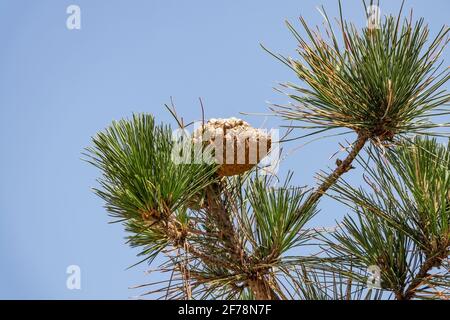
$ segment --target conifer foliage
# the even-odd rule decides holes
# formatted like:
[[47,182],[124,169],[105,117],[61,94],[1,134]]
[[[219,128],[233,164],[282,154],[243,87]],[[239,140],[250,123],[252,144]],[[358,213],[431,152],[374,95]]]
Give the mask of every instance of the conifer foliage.
[[[270,53],[289,67],[298,76],[299,82],[282,84],[282,90],[291,100],[290,105],[273,105],[270,110],[282,119],[289,120],[290,130],[303,136],[320,135],[329,130],[342,129],[356,137],[343,160],[336,161],[336,168],[329,173],[320,172],[318,186],[298,187],[293,185],[291,172],[280,186],[279,177],[266,174],[259,164],[262,157],[255,155],[256,163],[248,165],[251,149],[246,131],[259,132],[241,120],[233,118],[238,136],[230,136],[229,120],[211,120],[220,135],[206,141],[216,141],[222,147],[244,146],[245,164],[225,174],[220,164],[208,162],[176,162],[173,154],[189,158],[197,151],[210,151],[207,144],[201,143],[185,151],[174,148],[181,140],[174,139],[173,130],[186,128],[171,108],[178,126],[158,124],[151,114],[139,114],[113,123],[94,137],[92,146],[86,149],[87,160],[102,172],[95,193],[104,200],[106,211],[126,228],[129,245],[142,248],[140,262],[154,263],[155,256],[162,262],[156,271],[168,275],[167,280],[142,285],[146,294],[166,299],[399,299],[448,299],[450,295],[450,149],[448,125],[450,95],[445,89],[450,73],[448,68],[443,68],[442,54],[448,42],[449,27],[445,26],[432,37],[424,19],[415,19],[412,13],[404,17],[403,3],[397,16],[385,16],[378,25],[359,28],[345,19],[339,2],[340,15],[334,24],[323,7],[324,29],[310,27],[304,18],[300,18],[301,32],[291,23],[286,24],[298,43],[296,58]],[[309,224],[317,214],[326,215],[318,210],[324,195],[341,204],[347,214],[335,230],[311,229]],[[345,173],[355,167],[362,169],[361,185],[354,185],[345,179]],[[181,139],[185,145],[195,144],[192,136],[184,135]],[[269,147],[276,142],[258,133],[258,139],[265,137]],[[215,150],[212,159],[227,152]],[[195,139],[206,131],[201,126]],[[366,9],[376,4],[364,3]]]

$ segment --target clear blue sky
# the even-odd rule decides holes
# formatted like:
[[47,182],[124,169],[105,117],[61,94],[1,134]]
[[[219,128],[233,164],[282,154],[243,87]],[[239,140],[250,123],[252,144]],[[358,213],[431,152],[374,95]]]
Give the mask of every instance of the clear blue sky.
[[[282,22],[286,19],[293,21],[301,14],[314,25],[323,21],[315,6],[325,4],[331,16],[337,15],[337,1],[317,0],[300,1],[220,0],[132,0],[70,0],[0,0],[0,298],[50,299],[126,299],[142,292],[127,287],[158,279],[158,275],[145,276],[146,265],[124,270],[137,261],[136,252],[124,244],[124,233],[120,225],[110,225],[102,203],[91,191],[100,172],[80,160],[82,149],[90,144],[90,137],[110,123],[114,119],[130,116],[132,112],[151,112],[161,121],[171,121],[163,106],[173,95],[179,112],[191,120],[200,118],[199,97],[203,97],[208,117],[239,116],[239,112],[267,112],[267,101],[285,103],[286,99],[271,88],[279,82],[296,79],[288,69],[259,48],[260,41],[275,51],[293,55],[296,44]],[[314,184],[314,172],[332,166],[335,160],[328,158],[339,149],[338,142],[345,142],[342,137],[322,140],[300,149],[285,160],[282,168],[295,170],[295,184]],[[408,0],[406,6],[425,18],[434,32],[449,21],[450,2],[446,0],[421,1]],[[322,211],[313,221],[313,225],[330,226],[347,211],[326,199],[321,205]],[[66,7],[74,3],[81,7],[82,30],[66,29]],[[72,264],[81,266],[81,290],[67,290],[66,285],[66,267]],[[357,0],[344,0],[344,14],[359,24],[364,22],[361,2]],[[400,1],[384,0],[381,13],[397,12]],[[253,126],[259,126],[265,119],[260,116],[245,116]],[[356,183],[361,182],[356,171],[348,176]],[[277,120],[270,120],[265,127],[275,127],[281,123]],[[447,49],[445,56],[447,66],[450,54]],[[298,141],[285,148],[298,145]]]

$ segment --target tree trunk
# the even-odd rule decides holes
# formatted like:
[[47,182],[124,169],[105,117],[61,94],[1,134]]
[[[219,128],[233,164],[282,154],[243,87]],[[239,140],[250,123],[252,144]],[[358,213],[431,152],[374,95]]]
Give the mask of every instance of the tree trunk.
[[256,280],[251,280],[248,282],[249,286],[252,291],[254,295],[256,300],[279,300],[278,296],[277,295],[268,284],[266,280],[262,279],[254,279]]

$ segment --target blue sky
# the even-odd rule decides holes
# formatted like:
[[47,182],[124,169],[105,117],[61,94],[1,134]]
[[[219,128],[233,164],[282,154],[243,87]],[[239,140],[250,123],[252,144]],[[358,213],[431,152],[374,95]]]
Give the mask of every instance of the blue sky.
[[[132,112],[150,112],[161,121],[172,121],[163,106],[173,96],[179,113],[189,120],[200,119],[199,97],[203,97],[207,117],[222,117],[239,116],[239,112],[267,113],[267,101],[285,103],[286,99],[272,89],[278,82],[297,81],[291,71],[259,48],[259,42],[277,52],[293,55],[296,44],[283,23],[286,18],[298,24],[297,16],[303,15],[312,24],[321,24],[322,18],[315,7],[324,3],[332,17],[337,15],[337,1],[297,0],[264,1],[150,0],[117,1],[57,0],[0,0],[0,228],[0,299],[127,299],[142,292],[127,287],[157,280],[159,275],[145,275],[146,265],[124,270],[137,261],[136,252],[124,244],[124,233],[120,225],[111,225],[100,200],[90,190],[100,172],[80,160],[82,149],[90,144],[90,137],[116,119],[130,116]],[[299,185],[315,185],[314,173],[333,165],[335,159],[329,159],[346,139],[334,137],[310,144],[291,154],[282,164],[282,172],[291,169],[295,171],[294,182]],[[407,0],[406,7],[425,17],[434,33],[449,21],[450,2],[446,0],[421,1]],[[318,226],[332,226],[347,210],[326,199],[321,205],[322,211],[311,223]],[[344,14],[360,25],[365,22],[361,3],[357,0],[344,0]],[[67,30],[66,25],[66,8],[73,3],[81,7],[81,30]],[[66,285],[66,267],[73,264],[81,267],[81,290],[67,290]],[[382,13],[397,12],[400,1],[385,1],[381,3]],[[266,120],[263,116],[244,116],[252,125],[259,126]],[[277,127],[282,121],[269,118],[264,127]],[[349,174],[348,178],[355,183],[361,182],[356,171]],[[302,143],[297,141],[286,146],[286,151]],[[444,57],[447,65],[450,57],[447,49]]]

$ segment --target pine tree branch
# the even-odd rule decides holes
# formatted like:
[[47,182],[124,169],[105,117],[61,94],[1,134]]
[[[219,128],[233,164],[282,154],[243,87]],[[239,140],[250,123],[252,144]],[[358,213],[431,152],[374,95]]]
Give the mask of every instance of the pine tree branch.
[[326,192],[341,176],[352,168],[352,162],[354,161],[369,139],[369,135],[363,133],[359,133],[357,139],[353,145],[352,149],[348,155],[337,167],[329,176],[325,178],[321,185],[309,196],[305,203],[298,212],[302,212],[306,209],[310,208],[317,203],[317,202]]
[[[235,266],[231,265],[211,254],[206,254],[202,252],[188,242],[189,234],[195,234],[194,230],[184,229],[180,228],[180,224],[170,212],[166,212],[162,221],[165,225],[163,229],[173,246],[184,251],[208,265],[224,267],[234,271],[247,273],[250,275],[247,284],[257,300],[278,300],[279,297],[271,287],[269,282],[265,276],[264,271],[253,272],[253,268],[250,257],[246,253],[240,241],[227,211],[221,202],[219,195],[220,186],[217,185],[208,189],[207,194],[209,204],[207,209],[212,218],[220,231],[221,240],[232,256],[235,261],[240,262]],[[191,272],[191,277],[201,281],[195,272]],[[184,283],[184,288],[188,285]]]
[[397,300],[410,300],[414,298],[417,292],[417,288],[421,286],[428,277],[429,276],[428,272],[433,268],[435,264],[439,262],[439,257],[435,257],[426,260],[421,266],[418,272],[408,287],[405,291],[405,293],[396,293]]
[[413,299],[416,295],[418,288],[426,282],[430,277],[429,271],[435,267],[439,267],[442,265],[442,261],[448,256],[448,249],[447,251],[448,244],[445,244],[440,253],[435,254],[427,258],[420,268],[418,272],[414,277],[410,284],[403,294],[396,296],[398,300],[409,300]]
[[239,263],[243,271],[250,275],[247,284],[257,300],[279,300],[278,296],[271,287],[267,279],[265,278],[264,271],[260,272],[254,272],[254,270],[251,259],[247,254],[237,234],[229,215],[220,198],[221,188],[219,184],[215,184],[215,185],[208,187],[206,194],[208,204],[207,211],[220,231],[220,236],[223,243],[228,250],[235,261]]
[[171,239],[172,245],[177,248],[182,249],[189,254],[206,264],[215,265],[219,265],[224,266],[230,269],[233,269],[233,266],[228,264],[227,262],[217,258],[213,255],[209,255],[199,250],[188,241],[187,240],[191,234],[196,234],[196,230],[186,229],[182,231],[179,230],[178,221],[171,215],[169,215],[166,221],[167,226],[166,231],[167,236]]

